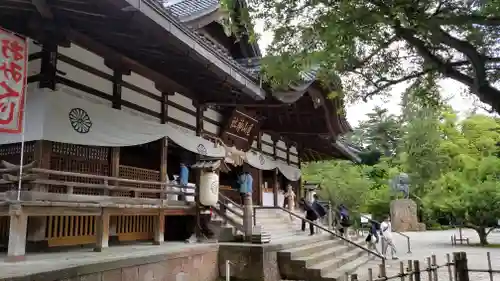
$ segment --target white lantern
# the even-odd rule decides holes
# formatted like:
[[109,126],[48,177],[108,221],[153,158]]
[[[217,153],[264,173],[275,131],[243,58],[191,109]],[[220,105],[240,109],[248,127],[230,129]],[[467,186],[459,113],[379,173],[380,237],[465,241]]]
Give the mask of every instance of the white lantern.
[[216,206],[218,200],[219,186],[219,176],[217,172],[211,171],[201,171],[200,182],[199,197],[200,195],[200,203],[205,206]]

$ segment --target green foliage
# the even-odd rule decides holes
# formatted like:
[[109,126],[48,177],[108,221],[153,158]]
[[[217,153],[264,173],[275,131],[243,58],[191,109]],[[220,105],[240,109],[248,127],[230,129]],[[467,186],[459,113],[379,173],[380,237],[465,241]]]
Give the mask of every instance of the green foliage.
[[363,147],[368,148],[369,150],[382,152],[386,156],[390,156],[394,154],[401,137],[401,124],[399,118],[393,114],[389,114],[387,109],[383,109],[379,107],[374,107],[373,112],[367,113],[368,120],[362,121],[359,125],[353,132],[350,137],[350,141],[354,144]]
[[[430,74],[435,78],[451,78],[464,84],[483,101],[493,106],[494,110],[500,110],[500,105],[496,102],[500,92],[497,83],[500,79],[500,71],[497,65],[500,60],[498,51],[500,43],[499,18],[500,2],[496,0],[478,1],[441,0],[403,1],[344,0],[336,1],[325,1],[254,0],[249,2],[248,10],[253,20],[257,19],[264,22],[265,30],[274,34],[274,39],[267,50],[269,55],[277,58],[274,65],[282,71],[273,71],[271,76],[277,81],[293,80],[303,68],[299,66],[319,65],[325,73],[322,79],[328,85],[332,76],[339,75],[342,79],[342,87],[337,88],[353,100],[370,98],[374,95],[386,94],[397,84],[411,82],[420,77]],[[234,2],[238,0],[223,0]]]
[[327,161],[323,162],[317,162],[305,164],[302,169],[303,175],[303,180],[311,182],[321,183],[322,189],[319,195],[324,199],[330,200],[335,205],[343,204],[349,208],[354,210],[359,208],[363,204],[365,200],[364,198],[368,191],[370,186],[370,182],[367,176],[364,176],[363,167],[353,165],[349,162],[345,161]]
[[[440,100],[438,94],[423,94],[421,93],[435,91],[435,85],[430,81],[422,81],[403,96],[404,109],[401,116],[395,116],[399,127],[386,126],[382,124],[386,119],[377,117],[378,121],[366,122],[356,129],[358,139],[382,148],[393,147],[390,155],[382,157],[378,163],[370,165],[354,165],[345,161],[338,162],[334,161],[308,164],[304,168],[304,179],[320,182],[324,189],[321,195],[337,204],[344,203],[352,210],[372,214],[375,219],[380,219],[389,213],[390,201],[397,197],[387,184],[399,172],[407,172],[411,178],[411,192],[419,205],[422,217],[431,229],[442,229],[438,222],[451,221],[476,230],[483,245],[487,244],[487,236],[500,218],[500,120],[490,116],[474,114],[460,120],[454,112]],[[374,113],[368,115],[369,120],[375,116],[383,116],[378,108]],[[395,138],[386,137],[392,135],[399,136]]]

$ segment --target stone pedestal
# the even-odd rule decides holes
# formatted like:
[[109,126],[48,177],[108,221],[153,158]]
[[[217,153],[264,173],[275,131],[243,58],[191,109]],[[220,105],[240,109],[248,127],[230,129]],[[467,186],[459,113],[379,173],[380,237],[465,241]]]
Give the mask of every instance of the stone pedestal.
[[425,225],[418,222],[417,209],[417,204],[413,200],[409,199],[399,199],[397,200],[393,200],[390,205],[391,221],[392,226],[393,230],[401,232],[412,231],[425,231]]

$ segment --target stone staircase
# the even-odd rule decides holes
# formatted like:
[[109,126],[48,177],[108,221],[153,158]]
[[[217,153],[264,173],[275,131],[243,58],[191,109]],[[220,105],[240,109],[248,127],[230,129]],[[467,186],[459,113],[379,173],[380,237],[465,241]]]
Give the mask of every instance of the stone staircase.
[[[280,210],[266,209],[258,209],[256,212],[256,223],[255,227],[260,229],[262,234],[269,234],[272,242],[279,242],[285,240],[292,239],[298,236],[305,236],[309,234],[309,230],[307,228],[305,232],[301,232],[301,220],[297,218],[290,219],[290,215]],[[233,235],[243,234],[238,228],[240,227],[234,225],[243,225],[242,215],[243,217],[243,211],[239,205],[228,204],[228,206],[232,211],[227,210],[226,215],[230,220],[227,225],[220,224],[221,232],[226,232],[229,231],[223,228],[229,228],[233,229]],[[221,217],[219,217],[214,219],[215,222],[225,220]],[[231,227],[231,220],[234,224]]]
[[[308,224],[305,232],[301,231],[301,220],[297,218],[290,219],[290,215],[281,210],[273,209],[257,209],[256,214],[256,222],[263,232],[269,233],[271,237],[271,243],[275,243],[289,246],[278,252],[278,261],[280,273],[284,280],[330,281],[341,281],[345,280],[345,275],[354,273],[362,266],[371,260],[379,258],[370,255],[365,251],[341,239],[322,231],[318,234],[313,236],[309,236]],[[230,206],[234,212],[227,211],[226,214],[233,222],[242,223],[242,209],[238,206]],[[350,240],[359,245],[366,247],[365,237],[356,236],[351,233]],[[298,243],[299,240],[306,241],[308,243]],[[240,231],[233,230],[235,234]]]
[[[278,260],[282,277],[287,280],[327,281],[341,281],[345,280],[345,274],[355,273],[357,269],[372,259],[367,252],[338,238],[333,238],[330,236],[323,237],[314,241],[309,244],[280,251],[278,254]],[[364,246],[366,243],[362,237],[352,239],[352,241]]]

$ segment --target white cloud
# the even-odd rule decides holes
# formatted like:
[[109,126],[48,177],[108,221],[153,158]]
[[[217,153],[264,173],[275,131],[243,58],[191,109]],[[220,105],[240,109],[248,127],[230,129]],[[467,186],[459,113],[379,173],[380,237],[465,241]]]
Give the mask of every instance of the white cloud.
[[[405,85],[396,85],[393,89],[389,97],[377,96],[367,102],[359,101],[355,104],[347,105],[346,113],[349,123],[354,127],[358,125],[361,120],[366,120],[366,114],[370,112],[376,106],[388,109],[390,113],[399,114],[400,112],[400,99],[401,95],[405,89]],[[460,83],[450,79],[447,79],[440,82],[443,96],[453,108],[463,116],[474,109],[477,100],[469,95],[464,95],[465,87]],[[272,43],[273,35],[271,31],[265,31],[262,21],[256,21],[255,30],[259,35],[259,45],[264,55],[265,52],[270,43]],[[483,110],[478,110],[483,113],[487,113]]]

